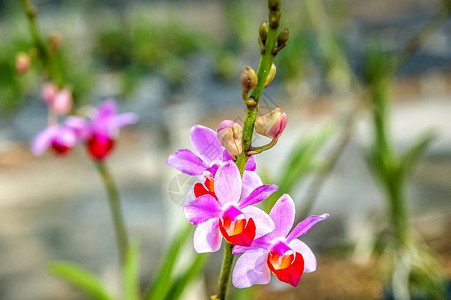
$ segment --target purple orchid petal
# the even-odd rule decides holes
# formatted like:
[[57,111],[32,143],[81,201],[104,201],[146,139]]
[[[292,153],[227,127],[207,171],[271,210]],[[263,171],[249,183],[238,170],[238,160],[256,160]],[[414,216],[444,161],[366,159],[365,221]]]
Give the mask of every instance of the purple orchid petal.
[[37,156],[42,155],[51,144],[54,138],[57,134],[58,130],[56,126],[52,126],[45,129],[38,133],[33,140],[31,144],[31,149],[33,154]]
[[297,239],[293,239],[288,245],[290,248],[294,250],[294,252],[298,252],[303,256],[304,262],[304,272],[307,273],[311,273],[317,270],[317,261],[316,257],[310,247],[308,246],[303,242]]
[[223,153],[223,162],[230,161],[228,160],[233,160],[233,159],[229,153],[228,154],[227,150],[224,150]]
[[138,120],[138,116],[134,113],[124,113],[115,116],[111,118],[111,120],[108,125],[109,125],[108,131],[113,135],[115,135],[116,134],[119,128],[128,125],[135,124]]
[[168,157],[167,162],[168,165],[175,168],[180,171],[189,175],[202,175],[205,170],[208,166],[201,159],[188,149],[181,149],[176,152]]
[[197,198],[186,205],[185,205],[183,209],[186,217],[193,225],[197,225],[205,222],[210,219],[219,217],[221,213],[221,207],[216,199],[210,195],[204,195]]
[[246,164],[245,169],[247,171],[255,171],[256,169],[256,157],[257,156],[253,155],[251,156],[250,156]]
[[70,129],[73,130],[79,140],[85,140],[89,138],[90,134],[90,125],[88,121],[83,118],[76,116],[71,116],[67,117],[65,122],[65,126]]
[[210,172],[213,177],[214,177],[219,167],[219,165],[217,164],[212,165],[209,169],[208,167],[206,170],[206,171]]
[[225,210],[221,213],[221,217],[224,219],[228,217],[232,221],[233,221],[239,216],[244,214],[244,212],[243,212],[234,206],[231,206]]
[[221,161],[224,148],[217,139],[217,133],[211,129],[200,125],[196,125],[191,128],[190,134],[190,138],[193,145],[195,149],[203,159],[203,160],[209,164],[215,161]]
[[290,231],[293,225],[295,217],[295,207],[294,203],[292,199],[288,194],[283,194],[274,205],[269,215],[273,220],[275,224],[276,228],[274,231],[269,234],[272,239],[281,238],[285,238]]
[[93,117],[93,122],[98,123],[96,122],[101,122],[108,121],[113,117],[116,115],[117,109],[117,105],[115,101],[111,99],[109,99],[104,101],[98,106],[96,111]]
[[238,206],[240,209],[260,202],[267,198],[276,191],[279,189],[276,185],[262,185],[253,191],[248,197],[243,200],[240,201]]
[[259,177],[257,173],[249,171],[244,171],[242,179],[242,189],[241,193],[240,200],[241,201],[246,198],[257,188],[263,185],[261,178]]
[[193,239],[194,250],[198,253],[216,252],[220,249],[222,241],[222,236],[219,229],[219,220],[216,218],[207,221],[203,223],[198,225],[195,231]]
[[241,210],[246,215],[246,219],[252,218],[254,220],[256,227],[256,233],[255,238],[258,238],[263,236],[271,232],[275,229],[275,226],[273,221],[269,216],[269,215],[262,210],[256,207],[252,206],[249,206]]
[[234,255],[248,251],[252,250],[263,249],[270,251],[269,250],[271,246],[271,241],[267,239],[267,235],[259,238],[254,239],[250,247],[242,246],[235,246],[232,251]]
[[319,216],[311,216],[300,222],[291,232],[287,237],[286,239],[287,243],[289,243],[293,240],[298,238],[298,237],[303,235],[307,233],[313,226],[319,222],[328,218],[329,214],[327,213]]
[[70,148],[72,148],[77,142],[77,137],[74,131],[68,128],[64,127],[58,127],[58,131],[53,140],[57,143],[57,144],[66,146]]
[[214,187],[215,193],[217,197],[219,202],[223,205],[230,202],[237,202],[240,198],[242,186],[242,181],[240,173],[236,164],[232,161],[228,161],[218,169],[215,178]]
[[244,253],[237,261],[235,267],[233,271],[232,280],[234,286],[238,288],[246,288],[251,286],[255,284],[265,284],[269,283],[271,277],[270,274],[270,270],[267,265],[268,252],[260,250],[254,250]]

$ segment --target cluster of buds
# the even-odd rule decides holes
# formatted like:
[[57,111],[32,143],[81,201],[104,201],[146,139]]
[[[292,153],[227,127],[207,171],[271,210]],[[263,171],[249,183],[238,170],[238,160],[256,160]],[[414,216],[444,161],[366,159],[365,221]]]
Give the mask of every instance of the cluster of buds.
[[69,113],[72,108],[72,92],[70,88],[66,87],[59,89],[55,84],[51,83],[46,83],[43,88],[42,95],[44,101],[48,107],[51,112],[57,115],[65,115]]

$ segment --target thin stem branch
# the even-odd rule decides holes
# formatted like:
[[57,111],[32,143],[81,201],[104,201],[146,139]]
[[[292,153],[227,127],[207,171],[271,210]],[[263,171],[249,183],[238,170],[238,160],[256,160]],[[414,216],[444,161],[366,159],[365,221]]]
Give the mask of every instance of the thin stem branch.
[[276,145],[278,141],[278,138],[275,138],[269,143],[265,145],[258,147],[251,147],[251,150],[247,152],[247,154],[248,156],[257,154],[262,153],[262,152],[270,149]]
[[121,266],[124,266],[126,255],[129,248],[127,232],[122,214],[120,201],[118,191],[115,183],[108,169],[106,164],[102,161],[93,161],[103,181],[107,194],[110,208],[114,225],[114,226],[119,254],[119,257]]
[[29,29],[32,40],[34,46],[37,50],[38,56],[47,75],[53,82],[59,86],[63,85],[59,76],[58,78],[58,73],[52,60],[52,56],[49,51],[47,46],[44,42],[40,34],[37,23],[36,18],[36,9],[30,0],[21,0],[22,7],[28,21]]
[[21,0],[22,6],[27,18],[29,26],[30,33],[33,40],[34,45],[38,50],[40,55],[44,62],[46,62],[49,60],[49,56],[47,48],[40,35],[36,21],[36,9],[33,5],[30,0]]

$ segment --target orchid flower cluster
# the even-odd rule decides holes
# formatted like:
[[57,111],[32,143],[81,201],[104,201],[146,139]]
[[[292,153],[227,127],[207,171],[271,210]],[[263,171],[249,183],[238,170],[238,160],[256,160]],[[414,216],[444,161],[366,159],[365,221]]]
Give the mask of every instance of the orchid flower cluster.
[[[53,84],[49,83],[44,85],[43,92],[43,100],[47,104],[49,111],[49,115],[55,118],[49,118],[49,126],[37,134],[33,140],[31,145],[32,151],[35,155],[41,155],[48,149],[53,150],[56,155],[65,155],[79,143],[85,143],[89,156],[94,160],[104,160],[110,154],[113,149],[121,127],[136,123],[138,117],[133,113],[129,113],[117,114],[117,105],[114,100],[107,100],[101,103],[97,108],[92,111],[92,117],[87,119],[74,115],[67,115],[71,109],[72,104],[71,91],[67,87],[60,90]],[[64,122],[58,123],[58,117],[64,118]]]
[[[243,253],[237,261],[232,277],[233,285],[238,288],[245,288],[257,284],[265,284],[269,282],[271,272],[281,281],[297,286],[303,273],[315,272],[317,265],[316,258],[311,249],[297,238],[307,233],[318,222],[326,219],[330,215],[311,216],[298,224],[292,229],[295,217],[295,206],[291,197],[286,194],[279,199],[272,209],[269,215],[255,205],[267,198],[279,188],[275,185],[264,185],[255,171],[256,167],[255,155],[250,156],[242,177],[233,157],[241,147],[239,146],[241,126],[227,119],[219,125],[217,132],[200,125],[193,126],[190,132],[190,138],[197,155],[188,149],[180,149],[168,157],[167,164],[186,174],[199,177],[188,194],[183,210],[188,221],[197,226],[193,241],[195,251],[199,253],[215,252],[220,249],[223,237],[227,243],[234,244],[233,255]],[[262,119],[271,119],[271,128],[267,130],[274,137],[280,136],[286,124],[286,113],[278,114],[282,109],[276,109],[276,113],[271,113]]]

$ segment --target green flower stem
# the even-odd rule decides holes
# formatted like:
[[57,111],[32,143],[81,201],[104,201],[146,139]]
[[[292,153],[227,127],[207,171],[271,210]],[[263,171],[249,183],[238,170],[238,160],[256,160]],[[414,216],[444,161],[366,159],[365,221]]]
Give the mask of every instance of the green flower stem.
[[36,21],[36,10],[30,0],[21,0],[22,6],[27,18],[31,35],[36,48],[37,48],[41,57],[46,61],[49,57],[47,49],[39,33]]
[[226,296],[228,285],[229,280],[232,269],[233,259],[234,261],[234,256],[232,252],[234,245],[227,242],[226,243],[225,250],[223,260],[222,267],[220,275],[219,287],[217,295],[212,297],[212,300],[224,300]]
[[247,155],[253,155],[258,154],[262,152],[270,149],[276,145],[278,140],[278,138],[276,138],[271,141],[271,142],[266,145],[265,145],[258,147],[252,147],[250,151],[247,152]]
[[128,242],[128,238],[122,214],[119,196],[117,188],[115,183],[108,169],[106,164],[102,161],[93,161],[98,171],[102,178],[107,194],[112,216],[114,225],[118,248],[119,253],[119,257],[121,266],[124,266],[124,264],[129,246]]
[[[239,169],[242,176],[249,157],[246,153],[252,148],[252,140],[254,125],[257,115],[259,102],[264,89],[266,81],[275,57],[272,53],[276,45],[278,31],[278,27],[272,28],[270,27],[268,32],[267,39],[265,43],[265,51],[261,55],[259,67],[257,72],[258,82],[257,86],[252,90],[250,98],[256,102],[251,105],[247,105],[243,130],[242,142],[243,148],[242,152],[235,161]],[[224,257],[219,280],[218,294],[212,297],[213,300],[225,300],[234,257],[233,252],[232,254],[233,245],[229,243],[226,243]],[[280,19],[280,13],[275,10],[280,8],[280,1],[276,0],[268,0],[269,14],[269,20],[276,14]]]

